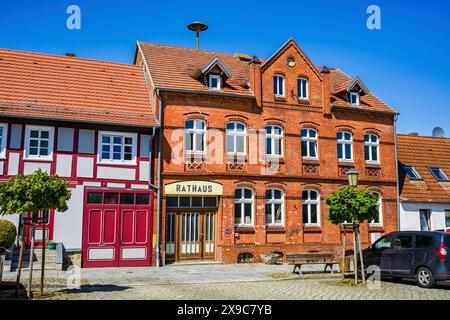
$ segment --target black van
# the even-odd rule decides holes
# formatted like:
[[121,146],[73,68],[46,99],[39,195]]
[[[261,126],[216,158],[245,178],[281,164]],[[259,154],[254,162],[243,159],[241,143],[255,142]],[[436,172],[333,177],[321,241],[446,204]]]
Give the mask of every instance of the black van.
[[382,277],[410,278],[415,278],[419,286],[426,288],[431,288],[439,281],[450,280],[450,254],[447,253],[450,249],[450,233],[443,232],[407,231],[401,231],[388,234],[379,239],[367,249],[363,250],[364,264],[366,269],[371,266],[379,266]]

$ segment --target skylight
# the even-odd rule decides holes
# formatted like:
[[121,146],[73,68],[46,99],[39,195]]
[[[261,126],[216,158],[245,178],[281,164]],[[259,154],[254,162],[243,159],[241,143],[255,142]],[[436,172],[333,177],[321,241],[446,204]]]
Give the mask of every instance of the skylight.
[[407,165],[402,165],[402,167],[408,177],[412,180],[420,180],[421,178],[421,177],[418,173],[413,166]]
[[429,167],[430,172],[431,172],[436,179],[438,181],[442,182],[446,182],[450,181],[446,174],[445,174],[441,168],[437,167]]

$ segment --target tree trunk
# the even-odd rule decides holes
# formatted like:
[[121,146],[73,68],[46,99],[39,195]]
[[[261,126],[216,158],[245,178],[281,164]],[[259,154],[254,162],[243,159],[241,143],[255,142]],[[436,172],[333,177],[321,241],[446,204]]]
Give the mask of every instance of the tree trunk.
[[35,240],[36,224],[37,223],[33,222],[32,232],[31,243],[30,253],[29,268],[29,277],[27,295],[30,300],[32,297],[32,282],[33,264],[34,252]]
[[356,286],[358,283],[358,277],[357,273],[358,268],[357,259],[357,245],[356,232],[356,228],[354,224],[353,227],[353,241],[354,259],[354,278]]
[[45,269],[45,261],[46,243],[46,224],[44,220],[43,223],[43,231],[42,250],[42,262],[40,288],[40,295],[43,296],[44,279]]
[[[20,282],[21,273],[23,256],[24,248],[26,244],[26,240],[25,223],[26,221],[25,218],[22,224],[21,231],[19,237],[20,252],[19,257],[18,267],[16,280],[15,297],[16,298],[18,297],[18,293]],[[22,243],[20,243],[21,241],[22,239]]]
[[345,279],[345,261],[346,243],[346,228],[344,224],[343,225],[344,230],[343,235],[343,248],[342,265],[341,264],[342,271],[342,279]]

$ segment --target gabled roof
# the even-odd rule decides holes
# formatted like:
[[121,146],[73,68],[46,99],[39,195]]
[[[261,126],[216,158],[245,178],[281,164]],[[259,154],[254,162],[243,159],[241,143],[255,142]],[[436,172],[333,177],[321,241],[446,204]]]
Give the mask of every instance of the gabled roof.
[[400,196],[402,201],[450,203],[450,182],[438,182],[427,167],[434,166],[439,167],[448,175],[450,175],[450,138],[439,138],[411,135],[397,134],[398,156],[399,163],[405,165],[412,165],[422,178],[422,180],[410,180],[405,174],[400,166],[399,170]]
[[366,86],[359,77],[360,76],[355,76],[355,77],[344,82],[339,85],[340,86],[335,87],[335,94],[339,94],[343,92],[349,92],[353,90],[356,85],[358,85],[365,95],[370,93]]
[[0,114],[4,116],[12,116],[32,118],[40,118],[70,121],[77,121],[137,126],[156,126],[156,120],[151,111],[149,92],[146,85],[144,73],[141,67],[134,65],[91,60],[77,58],[4,49],[0,49]]
[[216,67],[220,69],[228,79],[232,74],[231,70],[228,67],[218,56],[215,56],[214,58],[205,65],[201,71],[201,74],[205,75],[207,74]]
[[141,42],[137,43],[145,59],[152,77],[153,83],[155,87],[160,89],[179,90],[210,92],[206,85],[198,79],[198,76],[207,64],[213,61],[215,57],[219,58],[229,69],[231,74],[224,85],[222,92],[241,96],[254,97],[253,93],[248,86],[249,76],[249,63],[241,60],[235,55],[202,50]]

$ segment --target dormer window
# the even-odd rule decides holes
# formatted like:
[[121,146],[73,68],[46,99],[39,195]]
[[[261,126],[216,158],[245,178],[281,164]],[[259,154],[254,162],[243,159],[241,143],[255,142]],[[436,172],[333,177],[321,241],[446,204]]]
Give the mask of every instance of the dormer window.
[[350,104],[354,106],[359,106],[360,104],[360,96],[358,92],[350,92]]
[[211,74],[209,75],[208,88],[211,90],[220,90],[221,88],[221,76],[216,74]]

